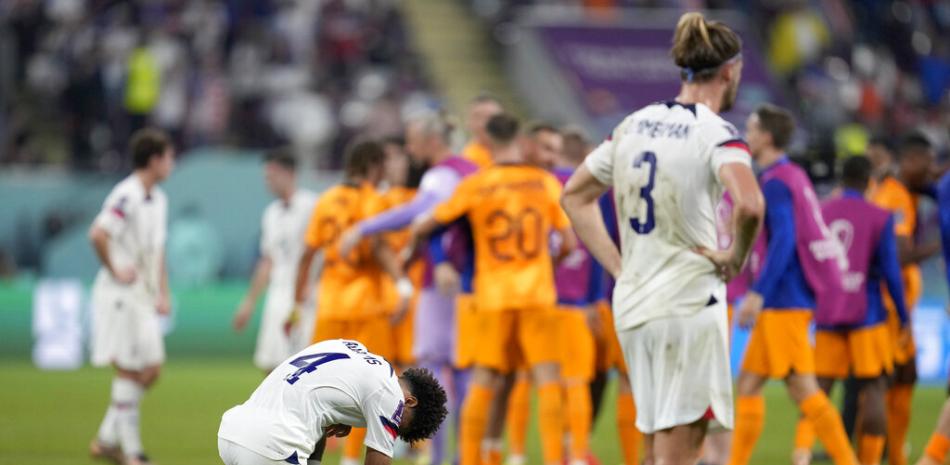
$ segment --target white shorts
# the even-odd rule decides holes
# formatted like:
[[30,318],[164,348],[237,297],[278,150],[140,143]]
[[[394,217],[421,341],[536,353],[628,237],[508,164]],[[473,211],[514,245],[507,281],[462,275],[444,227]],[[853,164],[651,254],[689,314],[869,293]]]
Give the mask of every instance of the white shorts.
[[710,418],[710,428],[733,428],[733,398],[725,304],[721,302],[709,306],[692,315],[671,317],[654,320],[628,330],[618,331],[618,338],[622,348],[637,408],[637,428],[644,433],[650,434],[677,426],[691,424],[703,418]]
[[313,329],[314,314],[313,307],[310,303],[302,305],[300,321],[289,336],[284,333],[283,326],[293,306],[292,289],[288,292],[277,292],[269,291],[266,299],[256,344],[254,359],[255,366],[263,370],[271,370],[300,350],[309,345]]
[[[281,464],[285,465],[290,462],[283,460],[273,460],[256,453],[236,443],[218,437],[219,455],[225,465],[274,465]],[[298,459],[298,463],[306,463],[306,459]]]
[[92,301],[93,305],[92,338],[92,365],[103,366],[113,365],[126,370],[138,371],[148,367],[161,365],[165,359],[163,335],[159,316],[153,301],[139,294],[98,282],[93,289]]

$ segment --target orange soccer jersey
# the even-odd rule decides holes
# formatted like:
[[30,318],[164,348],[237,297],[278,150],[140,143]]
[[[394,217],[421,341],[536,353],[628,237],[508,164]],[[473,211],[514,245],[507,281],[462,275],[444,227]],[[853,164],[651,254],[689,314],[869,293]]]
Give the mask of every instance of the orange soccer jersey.
[[466,214],[471,225],[475,246],[475,271],[474,286],[476,306],[479,312],[512,309],[553,308],[556,302],[552,262],[549,250],[549,234],[552,229],[563,230],[569,228],[569,222],[559,203],[561,185],[554,176],[540,168],[524,165],[507,164],[494,166],[467,177],[458,186],[452,197],[434,210],[435,220],[445,225]]
[[[912,193],[901,183],[893,177],[887,177],[876,186],[870,194],[870,199],[872,203],[893,213],[895,222],[895,235],[901,237],[908,237],[912,239],[916,231],[917,219],[917,195]],[[922,293],[922,278],[919,266],[915,264],[907,264],[902,269],[902,273],[905,295],[905,301],[908,312],[912,311]],[[895,309],[885,289],[885,304],[889,312],[888,324],[895,335],[899,329],[899,324]],[[894,355],[898,363],[905,363],[912,355],[914,350],[912,345],[908,347],[897,347]]]
[[489,168],[493,163],[491,152],[489,148],[478,142],[473,140],[464,147],[462,151],[462,157],[476,164],[481,169]]
[[306,246],[324,250],[324,263],[318,287],[317,307],[319,320],[352,320],[377,315],[385,310],[380,297],[380,284],[383,272],[373,255],[369,241],[364,241],[346,257],[340,256],[338,240],[342,232],[359,221],[378,212],[382,204],[374,188],[369,185],[358,186],[343,184],[327,190],[317,202],[305,235]]

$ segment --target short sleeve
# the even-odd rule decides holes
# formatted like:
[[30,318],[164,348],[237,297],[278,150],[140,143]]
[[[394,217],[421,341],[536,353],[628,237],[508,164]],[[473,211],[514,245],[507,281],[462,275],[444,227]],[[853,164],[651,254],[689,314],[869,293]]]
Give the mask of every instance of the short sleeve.
[[120,193],[112,192],[104,202],[101,210],[94,220],[94,225],[106,231],[110,237],[115,237],[121,234],[127,226],[130,219],[134,213],[134,202],[128,195]]
[[909,195],[903,195],[895,199],[895,204],[893,207],[893,211],[895,222],[895,226],[894,231],[897,236],[904,236],[906,237],[913,236],[916,224],[916,211],[913,198]]
[[404,408],[404,402],[402,398],[388,394],[384,391],[380,391],[375,395],[371,396],[364,408],[367,433],[364,442],[365,446],[376,450],[390,457],[394,456],[394,445],[398,435],[398,429],[401,422]]
[[738,163],[751,167],[751,152],[745,140],[740,137],[734,126],[724,121],[713,123],[702,126],[703,140],[712,147],[710,151],[709,164],[710,169],[718,181],[720,171],[723,166],[732,163]]
[[433,214],[434,219],[441,224],[447,224],[452,222],[467,213],[471,208],[472,201],[475,199],[474,191],[476,187],[477,180],[481,178],[477,175],[466,177],[458,186],[450,198],[435,207]]
[[615,136],[611,135],[587,156],[584,162],[587,168],[593,176],[596,179],[603,184],[609,186],[613,185],[614,154],[615,150]]

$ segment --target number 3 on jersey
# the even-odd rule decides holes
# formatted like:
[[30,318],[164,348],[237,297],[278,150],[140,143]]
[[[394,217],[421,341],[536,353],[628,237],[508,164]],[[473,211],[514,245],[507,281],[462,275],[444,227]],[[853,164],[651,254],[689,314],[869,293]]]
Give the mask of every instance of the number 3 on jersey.
[[[638,217],[628,219],[632,228],[637,234],[648,234],[655,228],[654,201],[651,194],[654,187],[657,162],[656,156],[654,152],[647,151],[642,153],[634,161],[633,167],[637,169],[648,169],[648,180],[647,184],[640,188],[639,194],[641,199],[646,202],[646,219],[643,221]],[[648,167],[642,167],[645,163]]]

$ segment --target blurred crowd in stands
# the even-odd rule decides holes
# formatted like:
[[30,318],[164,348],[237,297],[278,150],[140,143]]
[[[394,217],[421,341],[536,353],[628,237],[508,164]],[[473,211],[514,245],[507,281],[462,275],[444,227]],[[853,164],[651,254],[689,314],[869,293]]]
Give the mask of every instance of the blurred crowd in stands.
[[339,150],[353,134],[365,132],[388,134],[396,132],[405,107],[433,104],[418,58],[413,52],[397,0],[5,0],[0,3],[0,164],[55,165],[85,170],[120,171],[129,168],[121,155],[130,132],[148,123],[171,132],[181,149],[212,144],[254,148],[290,144],[313,166],[331,168],[339,166]]
[[831,161],[835,158],[864,152],[870,140],[876,138],[893,139],[911,130],[923,131],[946,157],[950,146],[950,2],[934,0],[607,0],[465,0],[476,14],[495,24],[514,19],[521,7],[539,5],[576,6],[592,13],[623,7],[654,7],[680,9],[713,9],[726,8],[747,13],[748,22],[760,39],[760,49],[766,54],[773,73],[795,107],[802,130],[795,151],[805,159]]

